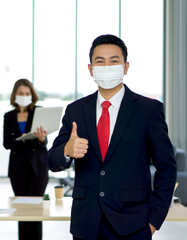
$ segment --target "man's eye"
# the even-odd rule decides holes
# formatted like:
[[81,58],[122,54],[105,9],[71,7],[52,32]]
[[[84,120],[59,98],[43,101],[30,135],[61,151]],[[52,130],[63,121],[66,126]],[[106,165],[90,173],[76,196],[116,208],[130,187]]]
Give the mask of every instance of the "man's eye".
[[97,63],[103,63],[103,61],[102,60],[98,60],[98,61],[95,62]]

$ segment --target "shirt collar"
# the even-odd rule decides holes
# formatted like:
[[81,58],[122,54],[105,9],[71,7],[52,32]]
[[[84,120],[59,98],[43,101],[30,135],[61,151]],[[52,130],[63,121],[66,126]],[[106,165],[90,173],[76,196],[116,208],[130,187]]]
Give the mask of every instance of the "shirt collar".
[[[120,105],[125,93],[125,86],[123,85],[121,89],[109,100],[111,104],[115,109],[119,109]],[[98,90],[98,97],[97,102],[98,100],[98,106],[101,107],[101,105],[105,100],[102,96]]]

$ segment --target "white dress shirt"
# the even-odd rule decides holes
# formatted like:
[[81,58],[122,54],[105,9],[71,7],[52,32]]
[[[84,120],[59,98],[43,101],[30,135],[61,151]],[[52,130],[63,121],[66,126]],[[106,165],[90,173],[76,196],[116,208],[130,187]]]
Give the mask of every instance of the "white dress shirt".
[[[111,105],[108,110],[109,110],[110,120],[110,131],[109,142],[110,144],[111,137],[114,129],[118,114],[121,103],[122,100],[125,93],[125,89],[124,84],[123,86],[117,94],[116,94],[109,100],[111,104]],[[102,96],[98,90],[97,104],[96,111],[96,117],[97,125],[100,117],[101,117],[102,111],[102,106],[101,104],[105,101],[106,101]],[[70,157],[68,157],[64,155],[66,160],[66,162],[68,162],[70,161]]]
[[[118,114],[122,99],[123,99],[125,93],[125,89],[124,84],[123,86],[120,90],[120,91],[115,94],[109,101],[110,101],[111,105],[108,109],[110,117],[110,129],[109,144],[112,136],[115,125],[117,118]],[[102,106],[101,104],[105,101],[106,101],[102,96],[98,90],[97,104],[96,113],[96,117],[97,125],[100,117],[101,117],[102,111]]]

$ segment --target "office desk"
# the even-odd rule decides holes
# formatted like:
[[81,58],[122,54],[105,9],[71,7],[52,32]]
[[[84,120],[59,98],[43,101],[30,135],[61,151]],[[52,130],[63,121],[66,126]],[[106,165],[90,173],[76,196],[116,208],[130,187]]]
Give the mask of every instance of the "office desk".
[[12,202],[19,197],[13,197],[5,198],[1,197],[0,202],[0,208],[3,209],[7,209],[12,208],[16,209],[16,211],[10,214],[0,214],[0,221],[69,221],[70,219],[71,208],[72,202],[72,198],[70,197],[65,197],[61,200],[51,199],[50,201],[50,205],[49,209],[44,209],[42,203],[38,204],[16,204],[12,203]]
[[166,218],[166,221],[187,221],[187,207],[185,207],[182,205],[177,203],[173,205],[175,206],[171,208],[170,207],[168,214]]
[[[0,214],[0,221],[69,221],[71,212],[72,198],[70,197],[65,197],[61,200],[57,200],[53,199],[50,200],[50,208],[48,209],[44,209],[42,203],[40,204],[14,204],[11,202],[19,197],[13,197],[5,198],[1,197],[0,202],[0,208],[16,208],[16,211],[11,214]],[[180,204],[175,204],[174,207],[170,208],[167,216],[166,221],[187,221],[187,208],[183,206]]]

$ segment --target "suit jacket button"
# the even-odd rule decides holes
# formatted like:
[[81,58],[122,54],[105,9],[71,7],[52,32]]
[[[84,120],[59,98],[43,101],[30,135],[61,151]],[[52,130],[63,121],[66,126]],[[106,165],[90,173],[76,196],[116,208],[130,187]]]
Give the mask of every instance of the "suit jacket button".
[[35,150],[37,149],[33,149],[33,152],[37,151]]
[[105,193],[104,192],[100,192],[100,196],[103,197],[105,196]]
[[105,171],[103,170],[102,169],[100,173],[103,177],[105,175]]

